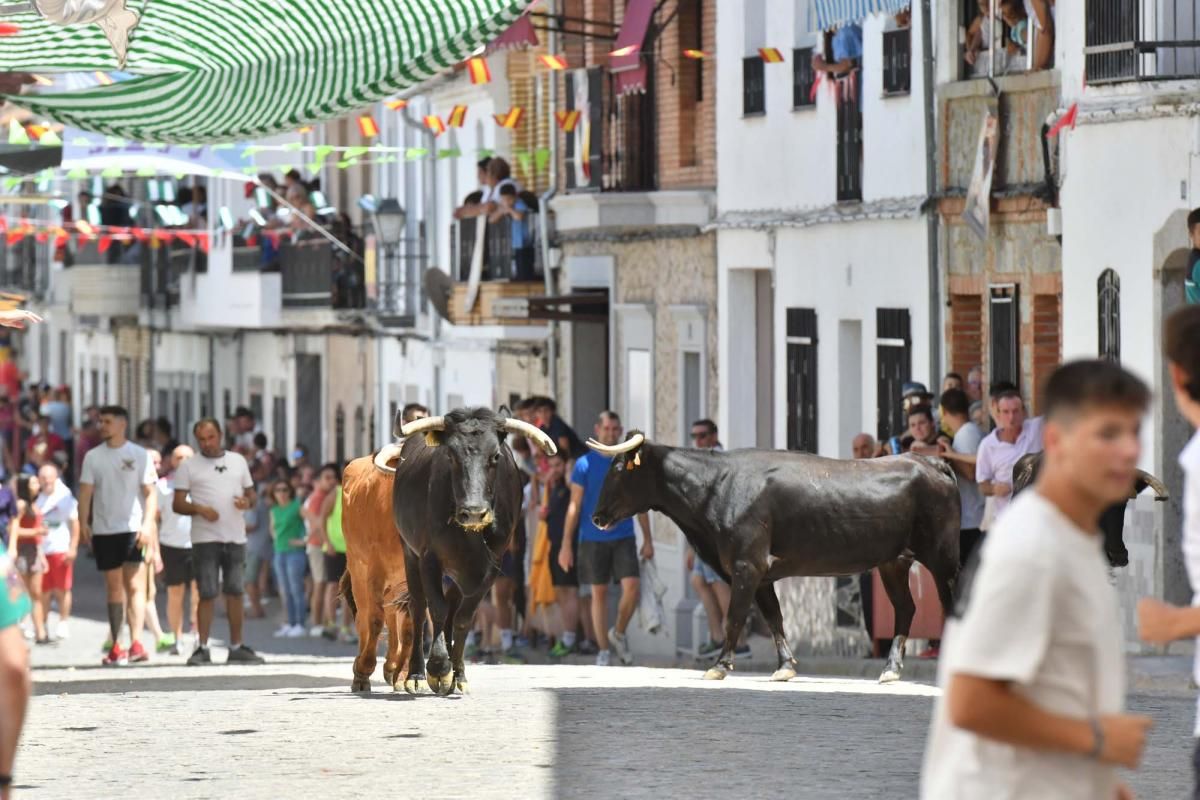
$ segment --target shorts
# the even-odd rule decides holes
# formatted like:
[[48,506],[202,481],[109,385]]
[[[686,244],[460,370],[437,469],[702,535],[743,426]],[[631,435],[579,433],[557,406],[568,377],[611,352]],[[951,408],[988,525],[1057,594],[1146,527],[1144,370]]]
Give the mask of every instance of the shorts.
[[721,577],[704,561],[697,554],[694,558],[694,563],[691,571],[693,575],[699,575],[705,583],[711,584],[722,581]]
[[551,546],[549,556],[552,585],[556,587],[578,587],[579,583],[577,569],[574,564],[570,570],[564,572],[559,564],[559,558],[562,542],[561,538],[557,540],[551,539]]
[[504,577],[511,579],[515,581],[519,579],[521,572],[516,559],[511,551],[506,551],[502,554],[500,569],[500,574]]
[[309,545],[306,549],[310,575],[315,583],[322,583],[326,581],[324,553],[320,547]]
[[103,573],[121,568],[125,564],[139,565],[144,561],[142,550],[137,544],[137,535],[131,532],[108,534],[94,534],[92,538],[92,547],[98,569]]
[[164,567],[163,574],[164,583],[167,587],[190,584],[196,578],[193,563],[193,553],[191,548],[183,548],[161,545],[160,550]]
[[40,574],[46,572],[47,564],[39,544],[33,541],[21,541],[17,546],[16,569],[23,574]]
[[333,583],[339,583],[347,568],[347,558],[345,553],[340,553],[328,554],[327,552],[324,556],[324,569],[325,581]]
[[[12,565],[0,563],[0,630],[4,629],[16,624],[32,611],[32,604],[20,575]],[[0,555],[0,559],[8,560],[6,556]]]
[[638,553],[635,537],[632,536],[612,541],[580,541],[577,563],[579,582],[590,585],[605,585],[627,578],[639,577]]
[[240,596],[243,592],[243,582],[246,548],[244,544],[210,542],[193,544],[193,562],[200,600],[211,600],[222,594],[229,596]]
[[66,553],[46,554],[47,569],[43,579],[43,591],[47,592],[60,591],[71,591],[73,586],[73,575],[74,561],[68,561]]

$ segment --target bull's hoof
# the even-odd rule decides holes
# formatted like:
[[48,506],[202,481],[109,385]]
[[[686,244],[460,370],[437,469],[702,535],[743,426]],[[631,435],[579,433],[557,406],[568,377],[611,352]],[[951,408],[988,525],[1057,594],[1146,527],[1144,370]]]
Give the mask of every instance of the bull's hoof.
[[795,670],[792,666],[784,666],[775,671],[772,675],[770,679],[773,682],[786,682],[796,677],[797,674]]
[[469,685],[465,679],[457,679],[455,682],[455,689],[457,693],[464,695],[470,694]]
[[897,682],[901,679],[901,672],[899,667],[889,666],[881,674],[878,681],[881,684],[887,684]]
[[705,671],[703,678],[705,680],[715,680],[713,681],[723,680],[727,674],[725,670],[717,665]]
[[369,678],[363,678],[355,677],[352,683],[351,691],[355,693],[370,693],[371,689],[370,680]]
[[414,695],[423,693],[423,688],[426,682],[423,676],[419,675],[410,675],[404,682],[404,689],[409,695]]
[[446,696],[452,693],[454,688],[454,680],[452,672],[441,676],[429,675],[427,681],[430,691],[437,695]]
[[390,669],[385,663],[383,670],[383,677],[385,682],[389,685],[395,685],[396,672],[394,669]]

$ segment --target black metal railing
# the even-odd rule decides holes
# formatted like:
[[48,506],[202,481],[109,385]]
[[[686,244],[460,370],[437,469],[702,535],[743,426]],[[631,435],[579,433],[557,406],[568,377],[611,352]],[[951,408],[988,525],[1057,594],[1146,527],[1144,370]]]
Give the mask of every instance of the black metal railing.
[[743,58],[743,115],[753,115],[765,113],[765,72],[764,61],[760,55]]
[[[488,225],[485,235],[485,245],[481,278],[486,281],[499,280],[543,280],[543,261],[540,247],[538,214],[530,213],[525,216],[529,236],[524,247],[513,248],[512,224],[506,220]],[[476,237],[476,218],[466,218],[455,223],[451,236],[451,263],[457,265],[456,280],[464,282],[469,280]]]
[[565,135],[566,188],[608,191],[654,191],[657,187],[657,157],[656,96],[654,85],[654,70],[648,70],[645,92],[616,93],[617,77],[597,67],[588,69],[585,75],[568,74],[566,82],[567,111],[574,110],[578,103],[585,101],[589,116],[585,123],[581,119],[576,130]]
[[360,309],[366,306],[364,274],[361,253],[352,256],[317,234],[304,234],[295,241],[283,241],[279,253],[279,267],[282,274],[282,303],[285,308],[315,308]]
[[885,31],[883,35],[883,91],[888,95],[909,94],[911,89],[911,37],[909,27],[895,30]]
[[1085,66],[1088,83],[1098,84],[1140,80],[1174,80],[1200,77],[1200,9],[1193,0],[1086,0]]
[[793,108],[816,107],[816,98],[812,90],[816,80],[816,73],[812,65],[814,51],[813,47],[793,49]]
[[842,90],[839,94],[837,117],[837,202],[858,201],[862,200],[863,119],[858,94],[850,90],[854,85],[851,79],[839,79],[842,84]]
[[0,283],[5,289],[38,295],[43,294],[46,288],[46,269],[39,269],[38,244],[33,236],[28,236],[9,244],[4,237],[0,237]]

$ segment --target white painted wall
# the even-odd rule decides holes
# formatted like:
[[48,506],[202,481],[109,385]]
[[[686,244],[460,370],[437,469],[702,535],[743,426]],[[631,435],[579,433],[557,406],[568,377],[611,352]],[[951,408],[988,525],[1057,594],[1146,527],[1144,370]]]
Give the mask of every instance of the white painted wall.
[[[117,394],[116,365],[116,338],[108,329],[88,330],[75,329],[73,336],[74,342],[74,353],[73,382],[79,381],[82,370],[83,386],[77,386],[75,401],[80,408],[116,402]],[[99,376],[97,393],[92,392],[91,370],[96,370]]]

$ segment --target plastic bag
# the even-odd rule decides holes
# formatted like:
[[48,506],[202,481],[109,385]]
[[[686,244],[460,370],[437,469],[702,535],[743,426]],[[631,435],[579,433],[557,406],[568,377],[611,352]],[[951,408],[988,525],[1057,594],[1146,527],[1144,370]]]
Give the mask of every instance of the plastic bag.
[[639,626],[653,636],[662,630],[666,616],[663,601],[667,588],[658,577],[656,567],[653,560],[642,560],[640,564],[641,569],[640,592],[638,612]]

